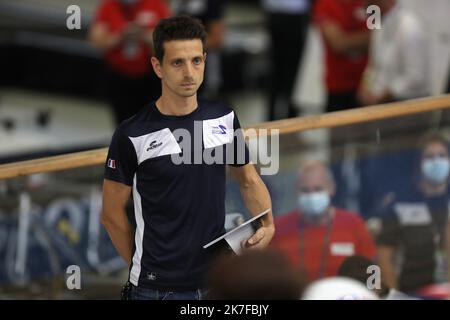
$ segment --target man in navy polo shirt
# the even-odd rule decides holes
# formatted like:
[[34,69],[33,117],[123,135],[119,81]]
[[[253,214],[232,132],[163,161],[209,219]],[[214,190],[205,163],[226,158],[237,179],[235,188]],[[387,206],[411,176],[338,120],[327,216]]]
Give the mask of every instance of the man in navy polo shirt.
[[430,132],[423,137],[419,144],[419,151],[420,155],[417,167],[418,171],[414,177],[414,184],[406,185],[399,191],[390,193],[385,197],[381,231],[378,237],[378,258],[382,276],[387,286],[409,294],[419,294],[431,284],[449,282],[448,261],[450,257],[449,237],[450,233],[450,194],[449,189],[450,167],[450,151],[447,140],[440,132]]
[[[120,125],[115,132],[110,145],[105,171],[102,221],[119,253],[130,265],[129,281],[131,285],[129,299],[201,299],[204,292],[204,275],[212,258],[218,253],[213,249],[204,251],[203,246],[224,233],[225,203],[225,164],[229,165],[240,186],[242,197],[251,214],[255,215],[271,208],[271,199],[267,189],[250,161],[238,120],[233,110],[223,104],[198,102],[196,93],[203,81],[206,55],[205,51],[206,33],[201,22],[186,16],[180,16],[162,20],[156,27],[153,35],[155,56],[151,58],[153,69],[162,82],[162,93],[160,98]],[[274,234],[273,218],[270,212],[262,221],[262,227],[243,245],[250,248],[263,248],[268,245]],[[132,191],[136,226],[135,231],[130,225],[124,209]]]

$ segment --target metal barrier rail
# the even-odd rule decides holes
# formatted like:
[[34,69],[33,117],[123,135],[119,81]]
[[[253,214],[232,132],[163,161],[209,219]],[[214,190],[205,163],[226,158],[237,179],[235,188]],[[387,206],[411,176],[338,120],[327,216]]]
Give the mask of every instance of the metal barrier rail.
[[[252,137],[263,134],[260,129],[267,129],[267,133],[276,128],[281,135],[314,129],[328,128],[348,125],[415,114],[445,109],[450,108],[450,94],[447,95],[410,100],[399,102],[371,106],[354,109],[321,114],[262,123],[255,125],[250,128],[245,128],[245,133],[247,137]],[[71,169],[102,164],[106,161],[107,147],[94,150],[74,153],[69,154],[13,163],[0,165],[0,180],[7,179],[39,173],[46,172],[51,172]]]

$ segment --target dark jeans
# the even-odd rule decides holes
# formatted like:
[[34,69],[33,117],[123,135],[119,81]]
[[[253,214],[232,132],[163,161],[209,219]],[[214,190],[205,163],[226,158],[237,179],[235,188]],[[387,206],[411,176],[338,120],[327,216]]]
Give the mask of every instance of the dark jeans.
[[206,289],[199,289],[192,291],[165,291],[140,287],[132,286],[129,295],[129,300],[201,300],[205,299],[207,293]]

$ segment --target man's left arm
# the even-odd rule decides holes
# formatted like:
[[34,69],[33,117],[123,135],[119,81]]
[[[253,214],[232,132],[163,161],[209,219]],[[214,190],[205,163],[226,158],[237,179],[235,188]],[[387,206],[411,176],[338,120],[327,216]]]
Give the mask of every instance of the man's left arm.
[[[255,216],[264,211],[272,207],[270,195],[264,183],[255,168],[253,164],[250,163],[243,166],[230,166],[232,175],[235,177],[239,184],[242,197],[245,205],[252,215]],[[262,220],[262,227],[259,228],[253,236],[249,238],[245,244],[245,247],[258,249],[267,247],[274,235],[275,231],[272,212],[270,211]]]

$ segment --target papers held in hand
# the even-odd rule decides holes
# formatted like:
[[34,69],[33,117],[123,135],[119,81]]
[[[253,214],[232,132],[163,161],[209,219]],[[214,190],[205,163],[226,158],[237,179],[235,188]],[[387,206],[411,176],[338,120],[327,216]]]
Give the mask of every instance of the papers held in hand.
[[262,225],[260,219],[269,212],[270,212],[270,208],[254,217],[228,232],[203,246],[204,250],[222,240],[225,240],[233,251],[237,254],[240,254],[242,250],[241,244],[252,236],[261,225]]

